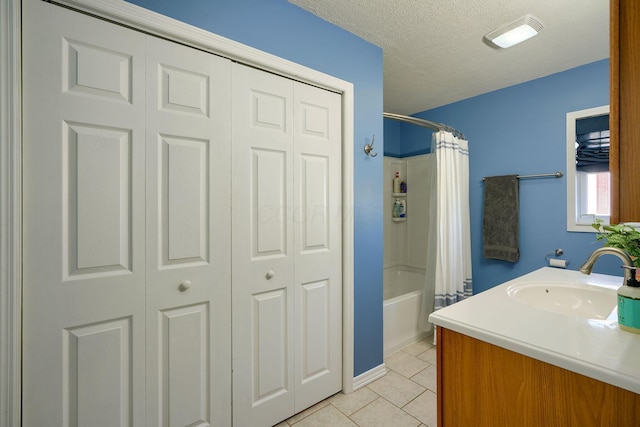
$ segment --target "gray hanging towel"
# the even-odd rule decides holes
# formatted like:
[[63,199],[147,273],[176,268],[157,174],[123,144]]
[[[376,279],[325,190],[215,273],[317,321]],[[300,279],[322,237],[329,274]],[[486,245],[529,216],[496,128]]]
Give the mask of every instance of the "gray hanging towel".
[[519,181],[517,175],[508,175],[504,176],[486,177],[484,181],[483,222],[483,257],[513,262],[517,262],[519,258]]

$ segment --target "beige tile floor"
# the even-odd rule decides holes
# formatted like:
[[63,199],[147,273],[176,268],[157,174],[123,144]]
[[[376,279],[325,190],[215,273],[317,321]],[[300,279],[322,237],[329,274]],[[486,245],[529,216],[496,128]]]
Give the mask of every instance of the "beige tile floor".
[[385,360],[387,371],[385,376],[350,394],[339,393],[317,404],[277,425],[276,427],[286,427],[290,426],[301,427],[390,427],[436,427],[436,351],[431,338],[427,338],[390,355]]

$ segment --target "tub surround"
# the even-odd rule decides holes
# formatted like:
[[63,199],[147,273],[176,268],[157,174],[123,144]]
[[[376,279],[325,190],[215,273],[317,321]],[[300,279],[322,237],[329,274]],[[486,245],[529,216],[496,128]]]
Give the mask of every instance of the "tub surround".
[[585,275],[576,271],[544,267],[433,313],[429,320],[438,326],[532,358],[638,394],[640,390],[640,335],[623,331],[618,327],[615,303],[610,315],[603,319],[593,319],[562,314],[540,309],[518,301],[507,291],[514,285],[530,282],[596,286],[613,292],[624,282],[622,277],[597,274]]
[[[421,309],[424,299],[428,314],[433,311],[434,287],[428,287],[425,295],[426,272],[433,271],[435,260],[427,260],[429,223],[430,213],[428,204],[430,191],[429,181],[434,169],[435,156],[429,155],[401,158],[384,156],[384,244],[383,305],[383,353],[385,357],[392,353],[421,339],[430,331],[420,330]],[[393,202],[399,198],[406,201],[406,216],[402,222],[394,222],[392,215]],[[407,184],[406,193],[394,196],[392,185],[396,172]],[[426,148],[428,139],[422,142]]]
[[[431,187],[428,185],[432,178],[435,161],[434,156],[424,155],[401,159],[384,156],[384,183],[383,187],[384,199],[384,266],[385,270],[391,267],[407,267],[423,269],[427,269],[427,248],[429,228],[429,221],[432,216],[428,205]],[[394,222],[392,216],[393,206],[396,199],[402,199],[406,201],[406,216],[404,222]],[[407,183],[407,192],[401,196],[397,198],[392,191],[392,183],[396,172],[399,172],[400,178]]]
[[[425,337],[428,332],[420,329],[418,325],[424,290],[425,274],[423,269],[404,267],[392,267],[384,270],[383,332],[384,342],[384,358],[389,355]],[[433,291],[428,297],[433,301]]]
[[383,276],[385,286],[383,294],[383,300],[387,301],[412,292],[424,290],[425,273],[424,269],[405,266],[396,266],[392,267],[384,268]]

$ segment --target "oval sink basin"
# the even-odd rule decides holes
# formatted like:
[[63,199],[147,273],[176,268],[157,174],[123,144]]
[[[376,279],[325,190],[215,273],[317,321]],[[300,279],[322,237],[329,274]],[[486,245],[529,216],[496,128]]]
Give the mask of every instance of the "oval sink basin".
[[604,319],[608,318],[617,305],[617,294],[616,290],[602,287],[570,283],[525,283],[508,286],[507,293],[517,301],[538,309],[566,315],[591,319]]

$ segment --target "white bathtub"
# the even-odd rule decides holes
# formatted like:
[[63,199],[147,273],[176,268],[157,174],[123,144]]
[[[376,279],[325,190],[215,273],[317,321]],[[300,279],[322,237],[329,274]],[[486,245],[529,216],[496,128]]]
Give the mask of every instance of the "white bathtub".
[[418,326],[418,322],[421,305],[425,279],[424,270],[400,266],[384,268],[383,309],[384,345],[384,357],[419,340],[426,336],[429,332],[422,331]]

